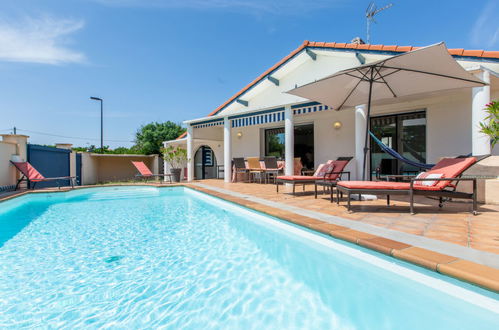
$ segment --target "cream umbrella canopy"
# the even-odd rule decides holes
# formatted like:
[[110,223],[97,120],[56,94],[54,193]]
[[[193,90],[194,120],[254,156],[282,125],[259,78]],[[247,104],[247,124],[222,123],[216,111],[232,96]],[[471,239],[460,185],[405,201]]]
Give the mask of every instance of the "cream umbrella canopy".
[[467,71],[456,62],[449,53],[444,42],[377,61],[341,71],[317,81],[291,90],[287,93],[322,103],[331,107],[336,110],[367,103],[368,107],[367,114],[367,124],[364,149],[363,170],[363,181],[365,176],[368,147],[368,139],[371,107],[372,101],[379,101],[392,98],[463,88],[482,86],[486,84]]

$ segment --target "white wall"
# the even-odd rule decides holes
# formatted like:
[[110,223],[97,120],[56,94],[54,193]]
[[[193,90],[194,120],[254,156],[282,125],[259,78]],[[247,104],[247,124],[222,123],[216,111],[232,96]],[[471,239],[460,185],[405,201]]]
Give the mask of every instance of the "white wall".
[[16,170],[14,166],[10,162],[12,155],[16,154],[17,145],[13,142],[8,142],[0,141],[0,186],[8,185],[12,185],[16,183]]
[[[264,154],[261,151],[261,140],[263,133],[261,133],[261,127],[279,127],[284,125],[284,122],[281,123],[276,123],[272,126],[266,125],[258,126],[258,125],[243,127],[232,128],[232,134],[231,132],[232,142],[232,157],[260,157]],[[237,135],[239,132],[242,133],[242,137],[239,138]]]
[[97,166],[97,160],[93,157],[89,156],[92,154],[85,152],[83,152],[81,162],[82,160],[82,166],[81,170],[82,174],[82,185],[89,185],[96,184],[98,181]]
[[[334,160],[340,157],[355,157],[355,139],[354,110],[346,110],[344,111],[329,111],[315,117],[314,124],[314,162],[316,166],[330,160]],[[351,161],[344,170],[350,171],[352,180],[355,178],[355,162]],[[335,121],[340,121],[342,125],[341,129],[336,129],[332,126]]]

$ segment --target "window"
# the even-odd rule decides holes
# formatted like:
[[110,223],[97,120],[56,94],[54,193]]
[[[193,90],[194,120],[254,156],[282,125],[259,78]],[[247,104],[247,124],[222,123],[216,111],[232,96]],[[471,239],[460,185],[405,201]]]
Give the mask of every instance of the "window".
[[265,130],[265,156],[274,156],[280,159],[284,159],[285,155],[285,141],[284,128],[277,128],[273,129],[269,129]]

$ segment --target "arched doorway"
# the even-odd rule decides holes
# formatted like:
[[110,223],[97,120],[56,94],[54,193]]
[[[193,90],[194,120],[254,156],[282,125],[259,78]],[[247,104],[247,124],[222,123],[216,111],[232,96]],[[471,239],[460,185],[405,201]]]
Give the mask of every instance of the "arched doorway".
[[215,155],[212,149],[208,146],[202,146],[198,148],[195,154],[194,161],[194,176],[196,180],[205,179],[212,179],[217,177],[217,164]]

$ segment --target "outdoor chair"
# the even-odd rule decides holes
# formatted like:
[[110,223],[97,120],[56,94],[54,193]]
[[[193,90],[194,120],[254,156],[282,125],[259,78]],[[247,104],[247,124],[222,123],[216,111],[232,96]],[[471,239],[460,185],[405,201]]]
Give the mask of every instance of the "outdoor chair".
[[262,183],[262,180],[265,174],[265,169],[262,168],[261,165],[260,161],[258,157],[249,157],[247,158],[248,166],[250,183],[255,181],[255,177],[258,176],[259,178],[260,183]]
[[333,202],[333,188],[336,187],[338,182],[343,179],[343,175],[346,175],[348,182],[350,179],[350,171],[343,171],[348,164],[354,157],[338,157],[335,161],[328,163],[333,165],[334,167],[332,171],[326,175],[326,179],[322,180],[315,181],[315,198],[317,199],[318,190],[318,186],[323,186],[323,191],[325,194],[326,188],[329,188],[330,194],[330,201]]
[[234,170],[234,175],[235,179],[234,182],[237,182],[237,176],[242,173],[244,176],[248,174],[248,170],[246,166],[246,162],[245,162],[244,158],[233,158]]
[[[411,178],[409,182],[369,181],[342,181],[337,183],[337,202],[339,205],[341,192],[347,194],[347,209],[351,211],[350,198],[351,194],[364,194],[387,195],[387,205],[390,205],[390,195],[405,195],[409,196],[410,206],[410,213],[414,215],[414,196],[417,195],[439,197],[439,207],[443,207],[444,197],[453,198],[472,199],[472,214],[477,215],[477,183],[476,178],[461,178],[462,173],[478,161],[475,157],[469,157],[465,158],[444,158],[428,171],[420,173],[417,177]],[[460,192],[456,191],[457,185],[461,181],[472,181],[473,189],[473,193]]]
[[276,179],[276,191],[279,192],[279,185],[282,184],[288,183],[292,184],[293,188],[293,196],[295,193],[295,186],[298,184],[303,186],[303,190],[305,190],[305,185],[310,184],[315,184],[316,181],[325,180],[327,179],[327,175],[334,170],[334,165],[332,164],[333,160],[329,160],[326,164],[320,164],[317,168],[315,172],[312,176],[303,175],[279,176]]
[[22,176],[18,181],[16,185],[15,190],[17,190],[20,184],[24,179],[28,182],[28,188],[31,182],[33,184],[31,188],[34,189],[37,183],[39,182],[56,181],[58,188],[61,189],[59,184],[60,180],[69,180],[72,188],[74,188],[75,177],[73,176],[54,177],[48,178],[45,177],[41,174],[28,162],[16,162],[10,161],[22,175]]
[[149,178],[160,177],[168,177],[171,184],[172,182],[172,174],[153,174],[150,169],[146,166],[144,162],[140,161],[132,161],[132,164],[135,166],[139,173],[135,175],[138,178],[142,178],[146,180],[146,182]]
[[269,157],[264,157],[265,173],[266,183],[271,177],[273,180],[275,184],[276,179],[278,175],[282,170],[283,169],[278,167],[277,159],[274,155]]

